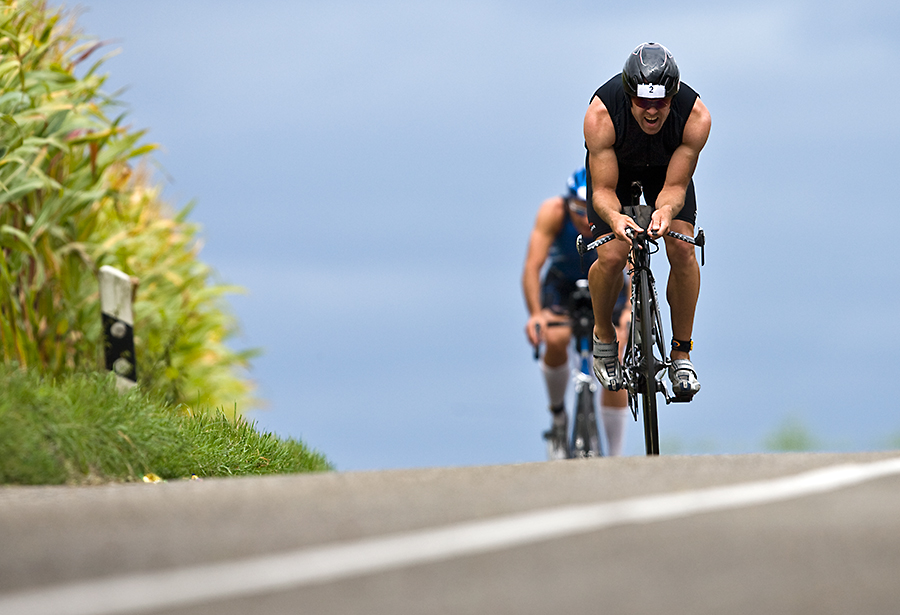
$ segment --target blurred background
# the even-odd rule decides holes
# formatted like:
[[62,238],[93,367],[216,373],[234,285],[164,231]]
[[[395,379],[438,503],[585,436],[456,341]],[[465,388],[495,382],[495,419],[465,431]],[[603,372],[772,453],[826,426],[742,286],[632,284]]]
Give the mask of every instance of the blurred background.
[[[620,70],[628,53],[641,42],[658,41],[672,50],[686,82],[699,92],[713,115],[712,133],[695,172],[699,217],[709,239],[692,356],[704,388],[693,403],[662,408],[660,427],[663,453],[739,453],[783,447],[787,441],[817,450],[868,450],[900,446],[900,420],[896,404],[898,274],[892,236],[899,218],[896,194],[898,123],[892,102],[900,96],[900,83],[891,69],[900,39],[900,5],[885,1],[679,2],[660,5],[492,0],[403,1],[173,0],[84,0],[77,4],[83,30],[122,52],[108,61],[108,92],[121,90],[132,126],[148,128],[166,195],[178,210],[196,200],[190,219],[204,226],[203,260],[247,293],[229,298],[243,329],[235,347],[263,349],[250,374],[266,407],[247,414],[261,429],[302,439],[344,470],[524,462],[544,459],[542,432],[549,425],[544,388],[523,331],[526,315],[519,282],[528,237],[540,201],[564,191],[567,176],[584,162],[582,119],[593,91]],[[631,423],[625,453],[643,454],[642,427]],[[666,258],[656,258],[657,278],[663,295]]]

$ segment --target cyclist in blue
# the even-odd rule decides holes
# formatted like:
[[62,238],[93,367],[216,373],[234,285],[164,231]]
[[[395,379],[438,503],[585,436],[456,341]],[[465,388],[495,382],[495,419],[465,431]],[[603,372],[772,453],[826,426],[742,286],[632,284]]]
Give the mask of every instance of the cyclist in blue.
[[696,201],[692,177],[700,152],[708,139],[711,123],[709,112],[695,91],[681,81],[679,69],[671,53],[663,45],[646,43],[637,47],[629,56],[622,71],[597,90],[591,99],[584,121],[589,212],[593,238],[614,233],[620,241],[611,241],[597,249],[597,258],[588,275],[595,319],[594,338],[594,372],[605,388],[615,391],[624,386],[616,331],[611,321],[611,315],[622,284],[621,275],[630,245],[626,235],[626,228],[641,230],[632,218],[622,213],[622,206],[630,203],[632,181],[641,181],[646,202],[656,208],[647,230],[652,238],[663,237],[670,268],[667,290],[673,335],[669,375],[676,397],[692,397],[701,387],[690,357],[694,315],[700,287],[700,273],[693,245],[665,236],[670,230],[693,237],[696,214]]
[[[586,254],[583,266],[576,248],[576,239],[579,234],[589,236],[586,196],[586,172],[583,167],[568,178],[566,194],[548,199],[541,204],[530,239],[523,273],[522,286],[529,317],[526,327],[526,335],[533,346],[544,342],[545,351],[540,364],[547,390],[552,418],[551,429],[545,435],[552,447],[552,458],[566,458],[567,416],[564,399],[570,376],[568,349],[571,339],[571,329],[566,326],[549,327],[547,323],[566,320],[570,295],[576,290],[576,281],[586,277],[585,273],[596,257],[594,253]],[[624,390],[615,392],[604,389],[601,398],[601,414],[610,455],[621,454],[626,422],[627,396]],[[627,301],[627,296],[623,289],[618,302],[617,323],[623,312],[627,321],[628,311],[623,309]],[[623,322],[622,331],[627,331]]]

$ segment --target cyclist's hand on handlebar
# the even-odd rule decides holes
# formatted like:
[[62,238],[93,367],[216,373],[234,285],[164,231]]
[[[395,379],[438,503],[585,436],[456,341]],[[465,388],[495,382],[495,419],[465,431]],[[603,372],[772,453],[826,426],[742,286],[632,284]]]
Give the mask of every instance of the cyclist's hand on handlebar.
[[670,226],[672,217],[669,211],[664,209],[658,209],[653,212],[648,230],[652,239],[657,239],[666,235],[670,230]]
[[639,233],[645,231],[629,216],[624,214],[620,214],[619,218],[615,220],[612,229],[618,239],[629,242],[630,244],[630,239],[626,233],[629,228]]
[[547,319],[542,313],[538,313],[529,317],[525,330],[527,336],[532,346],[538,346],[543,339],[544,333],[547,328]]

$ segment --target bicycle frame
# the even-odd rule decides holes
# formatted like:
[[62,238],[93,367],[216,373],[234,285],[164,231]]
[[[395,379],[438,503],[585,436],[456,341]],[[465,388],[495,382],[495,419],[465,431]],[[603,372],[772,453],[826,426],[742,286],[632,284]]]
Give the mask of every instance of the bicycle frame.
[[[668,403],[670,396],[662,379],[662,375],[671,363],[663,345],[662,326],[654,279],[650,266],[650,256],[659,246],[644,233],[633,233],[632,247],[629,257],[632,279],[632,309],[629,336],[623,359],[623,371],[630,407],[636,421],[638,414],[638,397],[642,399],[645,443],[645,450],[648,455],[659,455],[658,423],[656,393],[662,391]],[[635,210],[635,214],[641,215],[646,210]],[[653,208],[649,206],[636,206],[650,209],[651,214]]]
[[[572,372],[575,397],[571,437],[567,444],[569,458],[582,458],[603,456],[603,450],[598,428],[595,403],[597,387],[592,371],[592,349],[593,313],[587,280],[576,280],[577,290],[569,297],[569,320],[548,323],[548,326],[570,326],[575,347],[578,353],[579,369]],[[536,345],[534,359],[539,359],[539,351]]]
[[602,444],[598,429],[595,403],[597,388],[592,371],[592,349],[593,313],[587,280],[577,280],[578,289],[572,296],[570,304],[570,321],[574,340],[579,353],[580,371],[574,373],[576,402],[569,456],[577,458],[603,456]]
[[[659,250],[658,243],[645,232],[636,232],[629,230],[628,235],[632,243],[628,259],[632,278],[631,293],[631,323],[622,366],[630,407],[636,421],[638,417],[638,397],[642,403],[646,455],[659,455],[658,423],[656,397],[658,392],[662,392],[667,403],[691,401],[689,398],[679,398],[672,395],[663,381],[663,375],[672,362],[663,344],[663,329],[654,279],[650,266],[650,256]],[[654,206],[639,204],[643,186],[638,182],[632,182],[632,205],[623,208],[623,212],[632,217],[641,228],[648,229]],[[705,264],[705,233],[700,227],[695,238],[669,231],[668,236],[701,247],[701,264]],[[581,255],[614,239],[615,235],[610,233],[586,245],[581,235],[576,239],[576,246]]]

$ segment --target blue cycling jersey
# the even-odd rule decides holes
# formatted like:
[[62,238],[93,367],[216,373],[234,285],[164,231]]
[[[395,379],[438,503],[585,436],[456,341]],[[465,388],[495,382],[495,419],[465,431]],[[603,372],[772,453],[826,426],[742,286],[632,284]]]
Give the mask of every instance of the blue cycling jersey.
[[596,258],[596,253],[592,251],[584,255],[583,261],[577,251],[576,244],[576,239],[579,233],[572,220],[568,205],[568,198],[564,196],[566,213],[563,226],[551,246],[548,255],[548,267],[545,276],[550,275],[557,279],[561,279],[570,282],[587,277],[587,270]]

